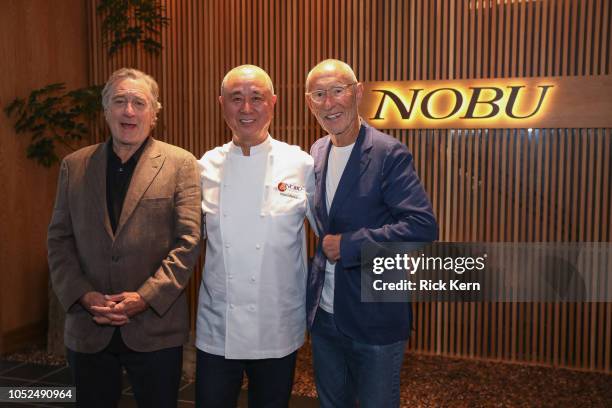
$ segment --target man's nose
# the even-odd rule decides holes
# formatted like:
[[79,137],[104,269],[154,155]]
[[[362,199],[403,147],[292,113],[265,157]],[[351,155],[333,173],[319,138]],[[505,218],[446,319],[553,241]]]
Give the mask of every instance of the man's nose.
[[252,111],[252,104],[250,102],[246,101],[242,104],[242,111],[246,113],[248,113]]
[[132,102],[127,101],[124,111],[124,114],[127,116],[134,116],[135,114],[134,106],[133,106]]
[[322,104],[325,109],[329,109],[333,104],[334,103],[334,99],[330,94],[329,92],[326,92],[324,98],[323,102]]

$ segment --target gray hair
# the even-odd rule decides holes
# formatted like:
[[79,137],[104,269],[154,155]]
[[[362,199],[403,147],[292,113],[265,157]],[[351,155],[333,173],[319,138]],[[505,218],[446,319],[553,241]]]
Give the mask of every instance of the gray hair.
[[162,106],[159,100],[159,86],[153,77],[139,70],[132,68],[127,68],[123,67],[113,72],[107,81],[102,91],[102,104],[105,110],[109,109],[110,100],[112,91],[116,83],[124,79],[143,80],[148,87],[151,99],[150,102],[152,105],[156,117]]
[[234,68],[229,71],[224,77],[221,84],[221,94],[223,94],[224,88],[226,83],[230,76],[236,75],[240,72],[247,72],[251,71],[255,73],[261,74],[264,78],[267,87],[271,92],[274,96],[274,89],[272,81],[270,77],[265,70],[259,67],[254,65],[250,65],[246,64],[247,65],[241,65]]

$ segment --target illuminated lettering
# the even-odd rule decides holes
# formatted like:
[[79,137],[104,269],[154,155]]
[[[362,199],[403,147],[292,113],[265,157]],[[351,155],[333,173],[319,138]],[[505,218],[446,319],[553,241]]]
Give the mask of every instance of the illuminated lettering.
[[537,87],[542,89],[539,100],[535,109],[532,113],[524,116],[518,116],[513,113],[516,102],[518,95],[519,90],[525,86],[513,86],[509,87],[511,90],[508,102],[506,106],[506,114],[510,117],[516,119],[523,119],[531,117],[537,113],[540,109],[543,103],[546,94],[551,87],[554,87],[551,85],[546,85]]
[[[431,119],[437,120],[446,119],[456,114],[461,109],[463,102],[463,96],[458,90],[451,88],[439,88],[430,92],[424,97],[421,105],[421,109],[422,113],[426,118]],[[445,116],[438,117],[434,117],[430,112],[430,99],[436,94],[443,91],[451,91],[455,96],[455,101],[454,106],[450,113]]]
[[382,90],[376,89],[372,92],[379,92],[383,94],[376,113],[372,119],[382,119],[381,115],[383,107],[385,103],[385,99],[388,97],[392,100],[399,112],[402,119],[406,120],[410,119],[417,97],[419,93],[422,89],[410,89],[413,91],[413,95],[411,103],[409,108],[406,107],[400,97],[394,93],[388,90]]
[[[495,87],[470,87],[473,91],[468,106],[466,113],[461,119],[481,119],[490,118],[496,116],[500,112],[500,108],[497,103],[502,99],[503,95],[503,90],[499,88]],[[475,109],[478,104],[484,104],[489,105],[491,109],[489,113],[485,115],[478,116],[474,116]],[[495,92],[495,96],[489,100],[480,100],[480,95],[483,90],[490,90]]]
[[524,85],[514,85],[510,86],[470,86],[465,88],[452,86],[437,87],[432,89],[420,88],[408,88],[406,93],[394,86],[389,89],[378,87],[370,92],[382,95],[377,101],[369,100],[367,111],[375,113],[369,120],[384,122],[390,120],[397,125],[404,121],[419,120],[423,124],[423,119],[430,121],[455,120],[467,121],[474,120],[490,120],[527,119],[533,117],[543,110],[547,96],[554,85],[538,85],[534,88],[529,89]]

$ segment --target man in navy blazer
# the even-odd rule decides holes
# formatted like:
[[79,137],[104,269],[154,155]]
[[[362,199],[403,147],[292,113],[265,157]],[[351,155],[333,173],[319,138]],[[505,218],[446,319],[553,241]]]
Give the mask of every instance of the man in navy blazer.
[[361,249],[363,244],[371,242],[428,242],[437,239],[437,226],[430,202],[414,169],[412,156],[404,144],[364,123],[358,115],[358,106],[363,94],[363,88],[349,65],[337,60],[325,60],[311,70],[306,81],[306,97],[309,108],[320,124],[329,134],[315,142],[311,149],[315,164],[315,213],[320,239],[308,278],[307,293],[308,326],[311,331],[316,384],[322,407],[350,407],[358,401],[360,407],[399,407],[400,372],[406,343],[410,333],[412,314],[411,303],[361,302]]

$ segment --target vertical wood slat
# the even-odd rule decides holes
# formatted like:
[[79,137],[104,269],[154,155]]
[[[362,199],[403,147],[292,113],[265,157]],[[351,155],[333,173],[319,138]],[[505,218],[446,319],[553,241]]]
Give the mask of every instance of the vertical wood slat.
[[[308,70],[324,57],[341,58],[353,66],[360,80],[406,79],[418,80],[590,74],[610,76],[612,16],[608,0],[542,0],[538,1],[436,0],[429,1],[373,0],[258,0],[162,1],[172,22],[161,34],[164,49],[158,58],[137,50],[124,50],[111,58],[106,54],[94,1],[90,0],[90,82],[102,83],[114,69],[128,65],[146,70],[159,81],[163,106],[155,136],[191,150],[196,156],[230,139],[217,100],[221,80],[229,68],[246,62],[260,65],[271,74],[279,99],[271,133],[281,140],[300,145],[306,150],[323,133],[305,106],[303,84]],[[612,212],[610,193],[612,145],[610,129],[526,129],[439,130],[399,130],[389,132],[407,144],[415,156],[415,166],[432,200],[440,225],[440,239],[447,241],[610,241]],[[526,304],[483,303],[473,304],[415,304],[416,330],[410,347],[425,353],[534,362],[610,372],[612,363],[612,309],[609,304]],[[201,268],[200,263],[190,290],[192,312]],[[103,140],[106,134],[94,133],[93,141]],[[308,252],[312,253],[315,239],[310,235]]]

